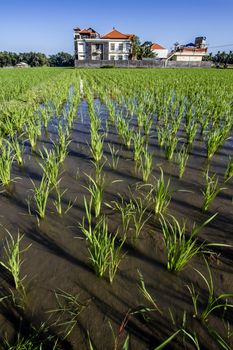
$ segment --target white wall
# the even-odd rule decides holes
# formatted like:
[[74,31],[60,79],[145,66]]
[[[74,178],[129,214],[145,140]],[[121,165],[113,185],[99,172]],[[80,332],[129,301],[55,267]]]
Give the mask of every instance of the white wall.
[[193,61],[198,62],[202,61],[202,56],[200,55],[175,55],[175,59],[178,61],[186,62],[189,61]]
[[156,54],[156,57],[154,58],[167,58],[168,54],[168,50],[166,49],[161,49],[157,50],[152,50],[152,52]]
[[128,60],[128,54],[117,54],[111,53],[109,56],[109,60],[119,60],[119,56],[122,56],[122,60]]
[[85,42],[79,42],[78,40],[77,44],[78,48],[78,53],[84,53],[85,51]]
[[[131,47],[131,41],[129,41],[123,40],[125,41],[118,40],[114,40],[109,42],[109,59],[113,59],[113,55],[115,60],[119,60],[119,56],[122,56],[123,60],[128,60],[128,55],[130,51]],[[114,49],[111,48],[111,47],[114,43]],[[119,45],[123,46],[122,47],[122,49],[119,48]]]

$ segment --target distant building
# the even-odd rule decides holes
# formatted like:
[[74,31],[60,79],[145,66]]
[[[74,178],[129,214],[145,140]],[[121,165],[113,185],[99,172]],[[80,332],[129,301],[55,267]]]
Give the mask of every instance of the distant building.
[[115,28],[110,32],[102,36],[92,28],[85,29],[75,28],[74,31],[75,58],[77,60],[129,60],[130,58],[132,44],[133,34],[124,34],[115,29]]
[[184,45],[175,44],[174,48],[167,58],[170,60],[181,61],[185,62],[190,61],[194,62],[199,62],[203,60],[203,57],[208,55],[208,48],[206,44],[206,38],[204,37],[198,37],[195,39],[195,43],[191,43]]
[[15,65],[17,66],[15,67],[20,68],[29,68],[30,67],[27,63],[23,62],[21,62]]
[[154,54],[155,54],[155,58],[164,59],[162,58],[167,58],[168,54],[168,50],[160,45],[156,43],[154,43],[151,45],[151,49]]

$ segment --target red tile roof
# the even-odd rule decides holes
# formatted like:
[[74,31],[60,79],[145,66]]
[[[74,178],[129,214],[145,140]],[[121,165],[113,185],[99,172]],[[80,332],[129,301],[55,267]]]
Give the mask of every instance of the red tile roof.
[[110,32],[102,36],[101,35],[101,39],[124,39],[128,40],[132,38],[135,35],[131,34],[124,34],[120,32],[113,28],[114,29]]
[[164,50],[165,48],[160,45],[156,43],[155,43],[151,45],[151,49],[154,50]]

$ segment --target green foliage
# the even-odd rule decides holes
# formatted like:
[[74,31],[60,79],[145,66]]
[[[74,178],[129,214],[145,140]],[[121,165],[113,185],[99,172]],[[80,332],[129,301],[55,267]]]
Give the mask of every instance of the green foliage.
[[74,65],[74,56],[68,53],[64,52],[60,52],[54,55],[50,55],[48,61],[49,65],[53,67],[73,67]]

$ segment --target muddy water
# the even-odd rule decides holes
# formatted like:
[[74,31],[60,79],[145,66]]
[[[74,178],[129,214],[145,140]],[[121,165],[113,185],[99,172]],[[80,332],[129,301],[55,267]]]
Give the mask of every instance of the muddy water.
[[[131,226],[125,245],[126,256],[120,266],[112,286],[105,278],[98,279],[92,270],[88,256],[87,245],[79,227],[84,215],[83,195],[89,197],[86,189],[87,181],[85,174],[93,174],[94,170],[88,146],[90,142],[89,120],[86,102],[82,101],[73,127],[72,142],[69,147],[69,155],[63,164],[61,186],[66,192],[63,199],[64,212],[71,201],[73,207],[59,218],[53,204],[53,193],[51,193],[48,203],[45,220],[38,222],[35,216],[35,208],[33,200],[28,211],[28,200],[32,195],[32,179],[37,185],[41,178],[42,173],[38,163],[39,159],[38,152],[43,146],[52,147],[52,140],[56,140],[56,118],[38,143],[36,153],[31,152],[30,147],[26,147],[24,158],[25,164],[21,169],[14,163],[13,170],[13,177],[17,178],[11,187],[10,191],[2,193],[0,199],[0,223],[15,236],[19,232],[24,235],[23,246],[32,245],[25,254],[21,275],[25,277],[25,285],[27,292],[26,308],[24,314],[26,320],[36,325],[47,321],[50,325],[54,317],[48,311],[56,309],[57,305],[54,292],[59,289],[74,295],[80,294],[80,300],[88,304],[87,308],[79,315],[78,322],[73,331],[63,344],[63,349],[87,349],[87,330],[95,349],[114,349],[114,343],[109,321],[117,335],[119,332],[119,348],[128,333],[130,335],[130,349],[153,349],[182,325],[182,317],[187,311],[187,322],[198,335],[202,349],[218,349],[217,344],[209,334],[206,327],[192,317],[193,311],[190,295],[186,286],[193,284],[200,292],[200,307],[207,299],[207,288],[194,268],[207,275],[207,271],[202,256],[194,257],[184,270],[178,273],[169,273],[166,268],[166,254],[159,222],[155,217],[150,219],[136,241]],[[186,220],[189,229],[195,221],[198,225],[217,212],[217,216],[198,236],[200,241],[233,244],[233,207],[232,203],[233,191],[233,181],[228,181],[226,189],[221,192],[211,205],[207,213],[203,214],[200,209],[202,204],[203,170],[210,164],[210,170],[217,173],[221,184],[229,156],[232,152],[232,143],[230,139],[218,151],[210,163],[206,159],[203,141],[198,133],[194,143],[183,178],[179,181],[177,165],[173,162],[168,162],[158,144],[155,135],[155,125],[152,126],[149,148],[153,153],[153,172],[149,181],[153,181],[153,176],[159,176],[161,165],[166,179],[171,178],[172,199],[167,213],[174,215],[180,220]],[[127,200],[129,196],[129,188],[133,191],[138,183],[141,183],[141,174],[135,171],[132,148],[127,151],[118,137],[115,127],[110,126],[104,145],[106,186],[104,193],[104,203],[119,199],[118,192]],[[233,293],[233,250],[229,248],[214,248],[215,253],[208,260],[211,266],[216,293]],[[138,314],[127,317],[126,315],[143,307],[152,307],[144,299],[138,288],[139,277],[138,270],[142,273],[146,286],[158,305],[162,315],[157,311],[151,311],[146,319]],[[0,317],[2,337],[5,331],[10,338],[21,321],[17,310],[10,310],[5,313],[3,309]],[[227,333],[227,322],[233,326],[233,313],[226,312],[225,317],[226,321],[222,321],[220,311],[209,317],[209,325],[223,335]],[[109,231],[113,233],[122,226],[120,215],[103,204],[102,210],[109,218]],[[120,159],[117,170],[113,171],[110,166],[111,157],[107,143],[113,143],[119,150]],[[192,343],[184,345],[179,337],[172,345],[172,349],[194,349]],[[103,130],[107,116],[105,107],[97,100],[95,105],[101,115]],[[11,277],[2,271],[1,284],[6,288],[12,285]],[[53,326],[51,332],[59,336],[61,329]],[[126,316],[127,321],[124,331],[118,332]],[[0,232],[3,240],[7,232],[2,228]]]

